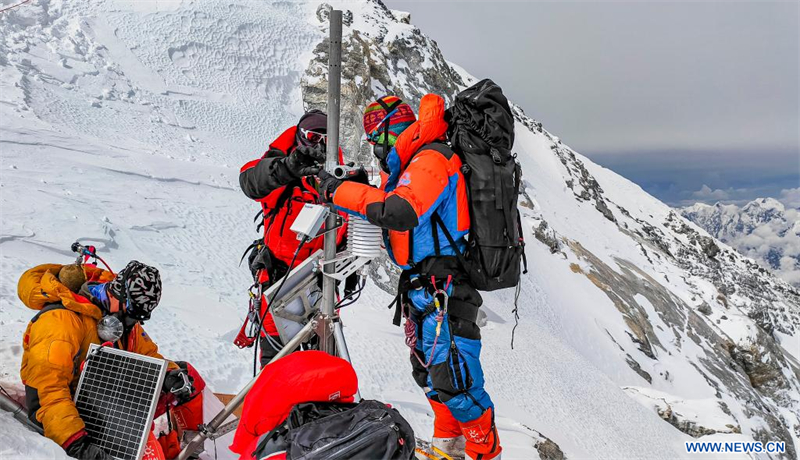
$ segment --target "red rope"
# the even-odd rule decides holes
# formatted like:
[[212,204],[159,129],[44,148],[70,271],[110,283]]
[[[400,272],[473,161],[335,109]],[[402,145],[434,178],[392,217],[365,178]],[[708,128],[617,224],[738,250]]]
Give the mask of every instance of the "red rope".
[[17,7],[30,2],[32,0],[23,0],[23,1],[13,5],[11,5],[2,9],[0,9],[0,12],[3,12]]
[[[410,352],[426,370],[431,365],[438,342],[439,334],[436,334],[427,364],[420,359],[417,353],[414,352],[417,341],[417,324],[406,315],[405,316],[406,321],[404,327],[406,345],[410,348]],[[436,318],[437,322],[443,322],[444,311],[439,311]]]

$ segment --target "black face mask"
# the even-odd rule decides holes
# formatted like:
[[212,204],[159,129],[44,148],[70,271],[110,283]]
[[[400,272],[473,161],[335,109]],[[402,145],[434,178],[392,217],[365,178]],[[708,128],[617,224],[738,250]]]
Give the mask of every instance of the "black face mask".
[[123,315],[122,322],[124,326],[126,331],[130,330],[134,327],[136,323],[141,322],[143,323],[145,321],[127,315]]
[[373,154],[379,161],[380,166],[383,171],[388,174],[390,173],[390,169],[388,163],[388,156],[391,149],[385,142],[381,144],[377,144],[373,146]]

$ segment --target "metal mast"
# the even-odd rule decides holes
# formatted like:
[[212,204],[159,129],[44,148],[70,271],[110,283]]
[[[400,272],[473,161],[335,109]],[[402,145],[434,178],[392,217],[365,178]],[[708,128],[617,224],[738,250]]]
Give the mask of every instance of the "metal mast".
[[[327,124],[327,144],[326,169],[328,173],[333,174],[335,168],[338,164],[341,82],[341,51],[342,29],[342,10],[331,10],[329,20],[329,46],[328,79]],[[328,275],[335,271],[335,263],[324,263],[324,270],[321,312],[329,319],[333,317],[335,304],[335,280]],[[320,342],[321,350],[331,354],[337,354],[330,321],[324,321],[324,327],[320,336]],[[324,234],[324,262],[332,261],[336,256],[336,231],[328,231]],[[325,228],[329,230],[334,228],[337,224],[337,215],[332,211],[327,218]]]

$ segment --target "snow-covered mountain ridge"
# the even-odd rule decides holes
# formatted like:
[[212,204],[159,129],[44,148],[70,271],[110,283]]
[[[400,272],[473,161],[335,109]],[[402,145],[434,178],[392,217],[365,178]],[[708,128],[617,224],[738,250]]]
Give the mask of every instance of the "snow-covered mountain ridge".
[[[31,264],[70,260],[69,244],[77,238],[95,243],[115,266],[133,257],[160,267],[166,288],[162,304],[146,327],[167,356],[194,362],[217,391],[234,392],[244,385],[251,371],[250,354],[230,344],[245,312],[249,272],[236,266],[242,250],[256,236],[251,220],[256,207],[238,191],[237,166],[263,153],[267,143],[309,107],[324,107],[326,86],[326,12],[332,7],[346,10],[343,65],[343,143],[348,159],[372,161],[360,132],[361,109],[371,100],[389,91],[416,105],[423,94],[433,91],[449,99],[474,78],[444,57],[430,38],[379,2],[152,2],[35,0],[0,16],[0,145],[2,149],[0,250],[3,279],[0,289],[0,382],[19,388],[20,336],[32,314],[16,300],[16,279]],[[552,439],[569,458],[686,458],[683,442],[693,439],[787,441],[787,458],[796,458],[800,435],[800,388],[798,381],[800,295],[796,289],[755,265],[628,181],[580,156],[515,106],[518,124],[515,148],[524,171],[523,213],[530,271],[523,280],[515,348],[510,349],[512,291],[485,294],[484,350],[488,389],[496,402],[506,458],[529,458],[547,451],[542,436]],[[387,401],[399,408],[422,437],[430,436],[431,412],[411,377],[401,331],[390,324],[391,267],[375,263],[369,289],[359,303],[342,313],[363,396]],[[55,455],[49,448],[22,450],[14,430],[0,431],[0,456]]]
[[800,209],[794,209],[773,198],[759,198],[740,207],[734,204],[721,204],[709,205],[700,203],[681,209],[681,215],[703,228],[713,236],[735,248],[741,253],[758,261],[788,282],[800,287]]

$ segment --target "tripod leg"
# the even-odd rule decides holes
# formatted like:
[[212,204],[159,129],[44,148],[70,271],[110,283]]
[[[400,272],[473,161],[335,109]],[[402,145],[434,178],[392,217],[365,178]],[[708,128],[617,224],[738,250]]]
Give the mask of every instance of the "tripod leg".
[[[343,359],[344,359],[352,364],[345,338],[343,333],[343,329],[341,319],[334,322],[333,327],[333,334],[337,352],[337,355]],[[359,401],[362,399],[358,389],[356,395],[356,400]]]
[[344,336],[342,327],[341,320],[334,322],[333,329],[333,333],[336,346],[337,355],[342,358],[351,363],[352,363],[347,346]]

